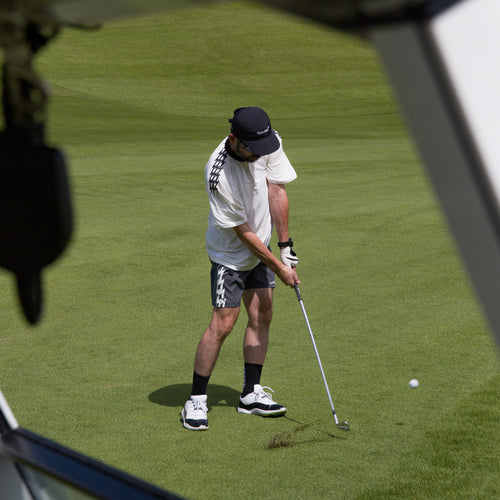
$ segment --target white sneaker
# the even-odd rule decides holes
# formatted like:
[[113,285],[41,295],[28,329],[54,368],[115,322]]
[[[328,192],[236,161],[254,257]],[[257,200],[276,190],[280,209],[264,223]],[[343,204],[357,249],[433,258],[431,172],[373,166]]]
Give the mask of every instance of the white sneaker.
[[284,414],[287,410],[287,408],[273,401],[271,394],[263,389],[267,389],[273,392],[271,388],[262,386],[258,384],[255,384],[253,392],[243,397],[240,396],[240,400],[238,408],[238,413],[253,414],[264,416],[279,416]]
[[208,410],[207,403],[207,395],[197,395],[195,396],[191,395],[183,408],[182,413],[183,426],[187,429],[198,431],[208,429],[208,425],[207,414]]

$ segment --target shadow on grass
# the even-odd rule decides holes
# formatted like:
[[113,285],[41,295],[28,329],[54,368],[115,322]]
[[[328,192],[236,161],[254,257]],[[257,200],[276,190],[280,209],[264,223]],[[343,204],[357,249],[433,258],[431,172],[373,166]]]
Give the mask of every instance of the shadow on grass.
[[[312,425],[297,420],[285,415],[283,419],[300,425],[292,430],[279,432],[272,438],[268,444],[268,449],[281,448],[327,441],[331,439],[338,439],[343,440],[347,437],[334,434]],[[299,440],[296,439],[297,435],[308,429],[316,433],[316,437],[310,437]]]
[[[156,404],[169,407],[176,407],[183,406],[189,397],[191,390],[191,384],[175,384],[163,387],[153,392],[149,396],[149,400]],[[209,409],[214,406],[220,406],[237,407],[239,399],[240,392],[230,387],[214,384],[210,384],[207,389],[208,403]]]

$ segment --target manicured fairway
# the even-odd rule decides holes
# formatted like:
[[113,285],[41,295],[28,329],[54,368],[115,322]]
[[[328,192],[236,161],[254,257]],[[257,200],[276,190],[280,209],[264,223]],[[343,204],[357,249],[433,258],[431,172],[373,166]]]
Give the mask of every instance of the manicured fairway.
[[[232,3],[149,18],[113,22],[94,32],[65,29],[36,62],[53,89],[48,134],[51,142],[67,151],[77,219],[73,242],[63,258],[45,274],[46,306],[42,325],[31,329],[20,317],[10,275],[1,271],[0,387],[23,426],[188,498],[324,498],[355,499],[500,498],[500,380],[498,355],[441,214],[372,47],[366,43],[253,3]],[[278,284],[271,342],[262,381],[289,410],[285,418],[267,419],[237,414],[236,407],[242,384],[242,339],[244,312],[224,347],[209,388],[209,431],[202,433],[187,432],[180,423],[180,410],[189,393],[195,347],[210,318],[209,264],[203,247],[208,208],[203,181],[203,167],[213,149],[229,130],[227,120],[237,106],[256,105],[266,108],[300,177],[288,187],[291,210],[290,228],[299,258],[300,287],[339,418],[350,422],[349,434],[336,430],[318,366],[295,292]],[[421,381],[417,390],[407,387],[413,377]],[[284,446],[268,448],[277,439]]]

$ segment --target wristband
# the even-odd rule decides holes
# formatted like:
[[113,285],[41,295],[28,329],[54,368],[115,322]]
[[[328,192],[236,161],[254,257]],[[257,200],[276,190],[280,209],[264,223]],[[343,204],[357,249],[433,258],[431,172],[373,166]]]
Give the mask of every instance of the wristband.
[[278,246],[280,249],[283,248],[289,247],[293,247],[293,243],[292,238],[289,238],[289,240],[284,242],[278,242]]

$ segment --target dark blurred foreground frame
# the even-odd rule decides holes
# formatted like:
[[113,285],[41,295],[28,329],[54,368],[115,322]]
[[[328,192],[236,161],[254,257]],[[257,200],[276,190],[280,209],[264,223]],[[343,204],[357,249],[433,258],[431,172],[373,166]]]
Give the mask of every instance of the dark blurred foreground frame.
[[[496,28],[500,20],[499,0],[316,0],[264,0],[266,4],[287,10],[371,41],[378,50],[429,175],[498,344],[500,346],[500,222],[499,212],[500,182],[496,167],[500,162],[496,138],[500,125],[500,101],[497,97],[500,79],[497,63],[500,41]],[[172,495],[19,427],[0,391],[0,484],[11,500],[85,498],[133,499],[176,498]],[[59,256],[71,235],[71,212],[63,158],[56,150],[46,150],[37,122],[29,119],[28,128],[21,122],[22,140],[28,140],[30,152],[47,154],[48,192],[54,189],[64,213],[57,208],[55,218],[59,226],[55,240],[48,243],[47,259],[35,263],[40,268]],[[1,255],[6,263],[14,262],[21,298],[28,320],[34,323],[38,320],[41,295],[39,275],[8,249]],[[92,2],[82,11],[83,0],[26,0],[23,4],[44,7],[50,4],[65,4],[65,15],[71,17],[71,4],[79,5],[81,12],[87,12]],[[29,95],[38,90],[39,82],[31,77],[22,81]],[[0,143],[0,154],[11,149],[8,140]],[[43,220],[39,222],[47,229],[39,234],[50,233],[51,221]],[[4,20],[0,24],[0,41],[4,40]],[[12,1],[0,0],[0,12]],[[20,123],[15,121],[9,132],[18,130]],[[184,2],[163,0],[164,5]],[[0,234],[0,245],[5,244],[5,235]],[[4,216],[9,213],[9,206],[3,206]],[[15,237],[30,237],[13,231]],[[21,289],[23,284],[27,287],[24,298]],[[207,4],[201,0],[190,4]]]

